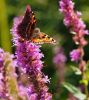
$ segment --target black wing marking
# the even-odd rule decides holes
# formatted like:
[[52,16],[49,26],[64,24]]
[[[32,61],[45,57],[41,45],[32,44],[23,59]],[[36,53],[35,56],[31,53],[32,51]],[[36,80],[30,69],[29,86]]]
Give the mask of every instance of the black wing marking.
[[26,31],[28,39],[31,39],[33,32],[36,26],[36,20],[33,12],[30,12],[30,17],[31,17]]
[[36,25],[36,20],[32,11],[31,10],[30,6],[28,5],[26,9],[26,10],[23,20],[22,18],[22,22],[18,25],[17,29],[17,33],[23,38],[28,40],[28,38],[29,40],[33,32]]

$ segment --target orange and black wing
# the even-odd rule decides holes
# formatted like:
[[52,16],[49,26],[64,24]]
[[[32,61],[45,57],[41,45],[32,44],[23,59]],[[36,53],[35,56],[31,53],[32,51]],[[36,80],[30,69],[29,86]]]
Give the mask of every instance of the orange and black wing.
[[42,32],[40,32],[40,33],[36,35],[36,36],[31,39],[32,42],[38,44],[42,44],[46,43],[55,44],[56,42],[56,40],[46,34]]
[[36,25],[36,20],[32,11],[31,10],[30,6],[28,5],[26,9],[26,11],[21,23],[18,25],[17,30],[18,35],[22,36],[20,37],[27,40],[29,40],[30,39],[32,35]]

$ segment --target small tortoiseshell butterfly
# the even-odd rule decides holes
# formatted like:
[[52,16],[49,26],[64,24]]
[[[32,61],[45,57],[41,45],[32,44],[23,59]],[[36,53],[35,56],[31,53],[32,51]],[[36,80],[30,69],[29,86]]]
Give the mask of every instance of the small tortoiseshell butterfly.
[[42,32],[41,33],[39,28],[36,28],[36,20],[34,14],[31,10],[30,6],[28,5],[26,9],[25,15],[24,16],[20,24],[18,25],[17,30],[18,36],[19,34],[22,40],[26,40],[30,41],[34,43],[40,44],[47,43],[53,43],[53,45],[56,41],[52,38],[50,37],[46,34]]

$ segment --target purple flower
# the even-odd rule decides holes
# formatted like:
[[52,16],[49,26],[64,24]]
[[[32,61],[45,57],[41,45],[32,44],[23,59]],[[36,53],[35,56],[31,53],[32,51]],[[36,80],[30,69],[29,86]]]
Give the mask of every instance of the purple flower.
[[11,30],[10,30],[12,34],[13,38],[13,43],[14,45],[18,45],[18,41],[19,37],[17,33],[17,28],[18,26],[21,22],[23,18],[24,17],[15,17],[13,21],[13,26]]
[[0,48],[0,98],[5,99],[6,98],[4,90],[4,84],[2,80],[4,79],[3,73],[4,69],[3,71],[4,65],[4,53],[3,49]]
[[[6,78],[10,76],[8,74],[7,76],[8,70],[5,70],[9,67],[8,66],[12,67],[12,63],[13,63],[11,56],[9,53],[4,52],[4,50],[0,48],[0,99],[5,100],[12,100],[10,99],[11,97],[8,91],[9,89],[7,86],[8,82],[9,83]],[[14,64],[13,66],[15,67]],[[13,73],[14,75],[14,72]]]
[[64,53],[64,51],[62,47],[58,48],[60,47],[55,47],[54,50],[55,56],[54,54],[53,60],[54,66],[55,64],[56,74],[58,78],[56,85],[57,89],[56,93],[59,93],[60,91],[60,87],[62,82],[64,82],[65,66],[67,59]]
[[74,10],[74,2],[73,4],[72,0],[62,0],[58,3],[60,3],[60,10],[64,15],[64,24],[68,27],[72,26],[73,27],[73,31],[77,33],[79,33],[80,29],[83,33],[84,34],[89,34],[88,30],[85,29],[86,27],[85,23],[84,23],[80,17],[81,16],[81,12],[77,11],[76,13]]
[[28,100],[37,100],[37,94],[35,93],[33,94],[32,94]]
[[[16,52],[15,52],[17,60],[17,63],[19,67],[18,68],[22,70],[22,74],[28,74],[26,75],[30,77],[28,77],[29,79],[29,88],[28,86],[26,87],[25,88],[25,93],[26,91],[29,97],[30,98],[26,100],[51,100],[52,96],[48,91],[48,86],[47,88],[46,83],[50,82],[49,81],[48,77],[44,75],[42,71],[41,71],[43,67],[43,61],[41,59],[45,56],[41,53],[40,46],[30,42],[28,40],[20,41],[19,40],[23,37],[21,37],[25,31],[26,29],[27,24],[28,24],[27,20],[24,20],[23,28],[20,24],[23,20],[24,17],[16,17],[14,20],[13,28],[11,29],[13,37],[13,41],[16,47]],[[29,89],[32,85],[33,87],[33,88],[30,92]],[[27,6],[26,12],[30,11],[29,10]],[[27,12],[25,18],[26,16],[30,17],[29,16]],[[18,27],[19,24],[19,29]],[[18,33],[19,31],[19,35]]]
[[42,52],[41,54],[40,51],[39,46],[36,45],[32,43],[29,43],[28,41],[24,41],[26,42],[20,43],[19,44],[16,51],[17,61],[18,65],[24,68],[30,69],[28,68],[33,68],[37,70],[41,70],[41,69],[43,66],[43,61],[42,63],[41,59],[43,56]]
[[4,67],[3,66],[3,56],[4,52],[0,47],[0,68]]
[[80,60],[81,54],[79,50],[76,49],[70,52],[71,61],[79,62],[78,61]]
[[67,59],[65,55],[64,56],[64,52],[63,48],[56,47],[54,50],[55,55],[53,59],[53,63],[57,65],[62,64],[60,63],[65,63]]
[[23,96],[27,98],[26,100],[37,100],[37,94],[34,92],[33,87],[31,84],[29,87],[28,87],[21,85],[19,85],[19,93],[22,97]]
[[74,11],[74,2],[73,4],[72,0],[61,0],[60,2],[59,0],[60,10],[64,15],[64,22],[65,26],[69,27],[70,28],[72,29],[69,29],[76,33],[74,37],[75,37],[76,35],[77,39],[78,40],[74,39],[75,42],[79,42],[79,43],[85,46],[87,43],[83,43],[86,41],[83,39],[82,40],[84,41],[78,41],[81,39],[79,38],[84,38],[84,35],[89,34],[89,32],[87,29],[86,31],[86,26],[82,19],[81,18],[81,12],[77,11]]
[[[22,70],[23,68],[23,73],[25,73],[29,75],[30,81],[33,85],[34,86],[34,90],[38,92],[36,93],[37,92],[33,92],[35,93],[30,95],[29,93],[29,98],[31,98],[34,96],[34,98],[35,98],[36,95],[36,98],[38,98],[37,100],[39,99],[42,100],[46,100],[47,97],[47,100],[52,100],[48,98],[52,98],[52,96],[49,92],[48,94],[48,86],[47,88],[46,83],[50,82],[49,81],[48,77],[44,75],[41,71],[41,70],[43,66],[43,61],[42,63],[41,59],[43,56],[43,55],[40,50],[39,47],[41,47],[36,45],[32,43],[29,42],[29,41],[25,41],[21,43],[19,42],[17,43],[19,43],[17,47],[16,46],[16,51],[17,63],[19,67],[21,67]],[[27,99],[29,100],[31,99]],[[33,99],[35,100],[36,100],[36,99]]]
[[86,44],[87,45],[88,42],[86,41],[84,37],[85,35],[89,35],[89,32],[86,28],[86,26],[81,17],[81,12],[77,11],[74,10],[74,2],[73,4],[72,0],[61,0],[59,1],[60,9],[59,7],[60,11],[64,14],[64,22],[65,26],[69,28],[71,33],[73,34],[73,38],[72,36],[74,42],[76,43],[74,44],[78,45],[78,48],[75,50],[74,50],[70,53],[71,61],[76,61],[76,62],[80,60],[80,63],[83,62],[81,60],[83,60],[84,52],[83,48]]
[[3,65],[3,60],[4,59],[0,58],[0,69]]
[[65,63],[66,62],[66,58],[65,55],[60,53],[61,54],[58,54],[54,57],[53,62],[56,64]]

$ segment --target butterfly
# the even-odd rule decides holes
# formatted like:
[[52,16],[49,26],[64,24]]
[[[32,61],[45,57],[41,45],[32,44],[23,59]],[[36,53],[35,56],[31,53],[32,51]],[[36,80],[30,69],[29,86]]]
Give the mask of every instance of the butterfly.
[[40,29],[36,27],[36,21],[37,23],[34,13],[32,11],[30,6],[28,5],[26,9],[25,15],[24,16],[22,20],[19,24],[17,28],[17,32],[18,34],[21,38],[20,39],[24,41],[25,40],[30,41],[37,44],[50,43],[54,44],[55,43],[57,42],[51,37],[50,37],[46,34],[40,31]]

